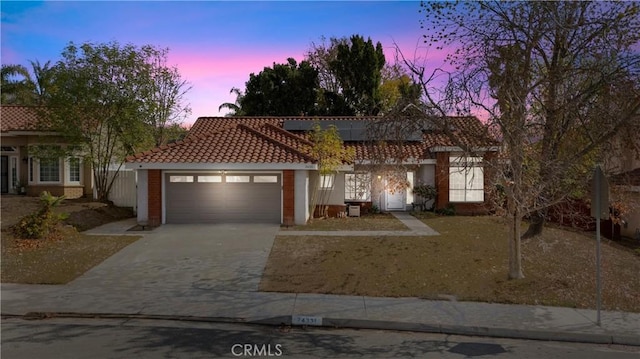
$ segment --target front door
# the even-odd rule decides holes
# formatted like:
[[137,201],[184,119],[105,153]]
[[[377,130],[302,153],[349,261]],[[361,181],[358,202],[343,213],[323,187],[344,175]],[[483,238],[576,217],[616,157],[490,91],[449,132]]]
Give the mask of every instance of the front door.
[[386,192],[386,210],[400,210],[405,211],[405,204],[404,191],[400,190],[397,190],[392,193],[389,189]]
[[8,193],[9,189],[9,181],[8,160],[8,156],[1,156],[1,169],[0,173],[1,177],[1,193]]

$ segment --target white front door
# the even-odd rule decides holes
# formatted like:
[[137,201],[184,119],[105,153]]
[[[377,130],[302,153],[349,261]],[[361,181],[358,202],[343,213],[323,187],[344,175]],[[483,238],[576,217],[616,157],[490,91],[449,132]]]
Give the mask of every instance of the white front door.
[[386,190],[386,210],[400,210],[405,211],[405,191],[397,190],[392,193],[390,190]]

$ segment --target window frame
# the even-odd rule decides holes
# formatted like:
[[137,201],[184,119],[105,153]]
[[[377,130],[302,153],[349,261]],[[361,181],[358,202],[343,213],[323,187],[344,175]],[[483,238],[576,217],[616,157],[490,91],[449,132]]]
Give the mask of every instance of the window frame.
[[[52,184],[58,184],[62,183],[62,179],[60,162],[61,162],[60,158],[39,158],[37,161],[37,171],[38,169],[37,178],[38,179],[37,183]],[[43,171],[43,165],[44,165],[43,161],[50,161],[49,164],[56,164],[57,170],[57,180],[43,180],[43,173],[47,171]],[[55,171],[50,171],[49,171],[51,175]]]
[[[448,187],[449,202],[454,203],[484,203],[485,199],[484,188],[484,170],[482,157],[455,157],[451,156],[449,160],[449,189]],[[456,175],[463,175],[464,186],[459,185],[460,181],[454,179]],[[453,193],[459,194],[462,193],[462,199],[457,198]],[[480,185],[480,188],[474,188],[474,184]],[[473,195],[478,195],[479,199]]]
[[[322,190],[328,190],[333,188],[334,187],[335,179],[335,175],[336,174],[332,173],[331,174],[327,174],[325,175],[319,174],[318,179],[319,183],[318,187]],[[324,179],[328,177],[328,181]]]
[[[344,198],[345,202],[370,202],[371,198],[372,176],[370,172],[349,172],[345,173]],[[357,197],[359,186],[365,185],[364,197],[358,198]],[[349,177],[353,177],[354,181],[354,186],[350,186],[349,183],[350,182]],[[367,181],[366,185],[362,184]],[[351,193],[354,196],[350,196]],[[353,188],[353,190],[349,189]]]
[[[68,157],[66,161],[65,171],[66,177],[65,175],[66,183],[69,184],[76,185],[80,185],[82,182],[83,171],[82,166],[83,160],[79,157]],[[72,180],[72,163],[77,160],[77,172],[78,180]]]

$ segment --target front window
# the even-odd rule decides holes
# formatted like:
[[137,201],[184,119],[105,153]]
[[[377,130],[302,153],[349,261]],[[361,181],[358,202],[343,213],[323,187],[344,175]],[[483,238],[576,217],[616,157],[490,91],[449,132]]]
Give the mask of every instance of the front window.
[[345,200],[360,201],[369,201],[371,193],[371,177],[369,173],[346,173],[345,176]]
[[321,175],[319,176],[320,184],[320,188],[324,189],[328,189],[333,188],[334,176],[334,174],[330,174],[326,175]]
[[60,182],[60,162],[58,158],[41,158],[39,161],[39,182]]
[[69,182],[73,182],[78,183],[80,182],[80,159],[78,158],[70,158],[69,161]]
[[468,157],[464,158],[456,157],[450,157],[449,180],[449,198],[450,202],[484,202],[484,180],[482,164],[482,158],[478,157]]

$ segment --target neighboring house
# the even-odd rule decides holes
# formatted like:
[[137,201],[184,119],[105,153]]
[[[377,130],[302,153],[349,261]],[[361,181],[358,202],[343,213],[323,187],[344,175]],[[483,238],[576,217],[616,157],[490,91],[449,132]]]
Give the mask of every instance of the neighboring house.
[[[331,179],[334,189],[327,204],[344,207],[344,203],[357,203],[363,206],[377,205],[382,211],[403,211],[411,209],[414,198],[410,187],[417,182],[437,186],[438,196],[434,207],[441,208],[453,203],[459,213],[486,213],[488,209],[488,177],[485,172],[484,162],[499,148],[490,144],[477,144],[475,150],[480,151],[478,157],[462,158],[462,151],[443,134],[431,129],[420,129],[419,136],[413,136],[402,146],[407,170],[406,177],[409,187],[401,190],[387,188],[384,172],[372,173],[368,170],[376,151],[387,151],[388,147],[368,146],[363,139],[362,127],[357,123],[378,119],[370,117],[201,117],[194,124],[185,140],[180,141],[132,156],[127,159],[127,168],[137,170],[138,182],[138,220],[153,225],[168,223],[261,222],[305,224],[310,216],[309,205],[313,185],[319,178],[317,161],[309,155],[310,142],[305,134],[315,122],[323,125],[334,124],[338,127],[346,146],[355,147],[356,163],[346,165]],[[473,134],[483,133],[483,126],[477,118],[449,118],[450,127],[469,144],[473,144]]]
[[613,153],[619,153],[619,155],[607,158],[604,165],[614,174],[609,179],[611,189],[617,192],[625,205],[630,211],[622,216],[624,222],[620,227],[620,234],[627,237],[640,239],[640,156],[637,151],[640,149],[640,137],[635,137],[635,144],[632,144],[633,139],[626,142],[621,138],[614,142],[618,147]]
[[46,158],[36,156],[35,146],[63,147],[67,145],[59,134],[38,126],[38,117],[33,107],[4,105],[0,107],[1,169],[1,193],[20,193],[24,191],[29,195],[38,196],[43,191],[48,191],[54,195],[65,195],[69,198],[77,198],[92,194],[92,176],[89,164],[84,163],[81,157],[70,156]]

